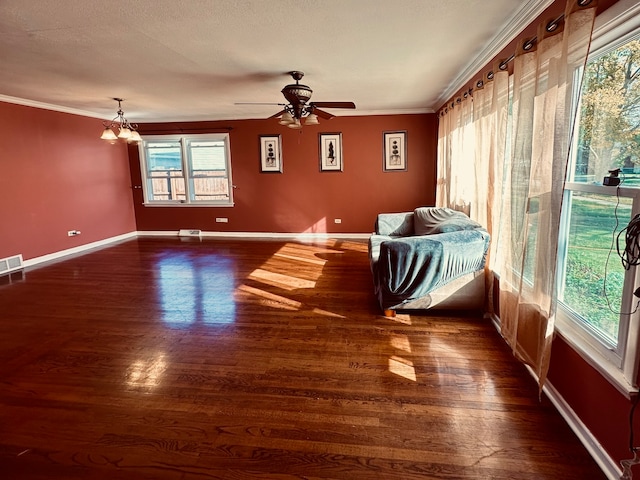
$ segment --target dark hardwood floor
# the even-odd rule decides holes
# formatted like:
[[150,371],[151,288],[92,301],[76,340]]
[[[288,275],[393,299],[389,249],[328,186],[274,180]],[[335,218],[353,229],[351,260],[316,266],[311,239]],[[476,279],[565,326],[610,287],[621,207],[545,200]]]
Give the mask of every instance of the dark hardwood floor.
[[141,238],[29,270],[0,286],[0,478],[10,480],[41,479],[181,479],[288,479],[402,480],[435,479],[602,479],[606,478],[546,397],[539,401],[537,386],[489,323],[478,316],[450,316],[425,312],[383,318],[374,299],[365,243],[341,240],[313,243],[211,239]]

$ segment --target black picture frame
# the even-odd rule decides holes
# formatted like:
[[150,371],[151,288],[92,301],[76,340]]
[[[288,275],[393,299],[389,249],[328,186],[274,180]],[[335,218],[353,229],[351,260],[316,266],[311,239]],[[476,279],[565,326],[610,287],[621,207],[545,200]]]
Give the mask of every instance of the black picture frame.
[[319,133],[319,166],[321,172],[339,171],[339,172],[343,171],[342,139],[342,135],[339,131],[338,133]]
[[407,171],[408,167],[407,158],[407,131],[390,131],[388,132],[383,132],[383,171],[387,172],[398,171]]
[[282,153],[281,142],[281,136],[277,134],[272,135],[259,135],[260,145],[260,173],[282,173],[283,171]]

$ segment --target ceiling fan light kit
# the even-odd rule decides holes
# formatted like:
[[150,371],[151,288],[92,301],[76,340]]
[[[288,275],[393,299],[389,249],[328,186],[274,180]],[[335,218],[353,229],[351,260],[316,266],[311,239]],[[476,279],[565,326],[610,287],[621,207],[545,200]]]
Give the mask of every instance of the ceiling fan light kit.
[[[137,131],[138,124],[131,124],[124,116],[121,106],[123,99],[114,97],[113,99],[118,102],[118,110],[116,116],[109,122],[103,122],[104,129],[100,138],[113,143],[118,139],[123,139],[130,143],[136,143],[143,140]],[[114,129],[118,129],[118,135],[115,134]]]

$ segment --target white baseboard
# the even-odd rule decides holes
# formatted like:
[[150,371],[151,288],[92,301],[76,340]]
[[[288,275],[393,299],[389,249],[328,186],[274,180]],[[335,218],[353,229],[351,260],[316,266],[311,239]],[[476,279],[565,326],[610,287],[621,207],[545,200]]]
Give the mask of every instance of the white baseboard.
[[[273,233],[251,232],[202,232],[201,237],[239,238],[254,239],[273,239],[307,241],[334,239],[359,240],[365,240],[369,238],[371,234],[354,233],[346,234],[314,233]],[[134,231],[72,248],[29,259],[23,262],[24,267],[31,267],[46,262],[57,260],[65,257],[108,245],[132,238],[148,236],[179,236],[179,231]]]
[[98,241],[56,252],[38,257],[35,257],[24,261],[24,267],[30,267],[38,264],[55,260],[62,258],[66,256],[84,252],[92,249],[109,245],[121,241],[137,237],[137,233],[136,231],[108,238]]
[[543,391],[548,397],[593,458],[600,467],[609,480],[619,480],[622,474],[622,470],[608,454],[586,426],[575,413],[570,406],[547,379]]
[[[202,231],[200,237],[236,238],[257,239],[269,239],[292,240],[308,241],[334,239],[359,240],[367,240],[371,235],[371,233],[286,233],[264,232],[214,232]],[[179,236],[179,231],[138,231],[137,236]]]

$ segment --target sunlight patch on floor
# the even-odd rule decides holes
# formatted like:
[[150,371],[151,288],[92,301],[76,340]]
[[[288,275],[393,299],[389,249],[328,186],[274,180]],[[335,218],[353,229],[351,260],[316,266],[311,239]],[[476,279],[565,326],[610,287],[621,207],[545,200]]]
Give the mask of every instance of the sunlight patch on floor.
[[316,258],[318,257],[311,258],[292,255],[277,252],[272,256],[285,259],[311,264],[323,267],[327,261],[327,260]]
[[417,381],[415,370],[413,363],[409,360],[397,356],[393,356],[389,358],[389,371],[394,374],[398,375],[409,380]]
[[396,322],[406,325],[412,325],[412,323],[411,318],[409,314],[400,314],[396,312],[396,316],[391,318],[392,317],[385,317]]
[[390,342],[392,347],[396,349],[401,350],[408,353],[412,352],[409,338],[407,335],[397,334],[392,334]]
[[242,292],[259,297],[263,300],[260,302],[271,307],[289,310],[299,310],[303,303],[278,295],[253,287],[244,284],[237,287],[236,292]]
[[316,282],[274,272],[273,272],[260,268],[253,271],[248,277],[250,279],[262,282],[263,283],[288,290],[305,289],[309,289],[314,288]]
[[336,318],[346,318],[346,316],[337,314],[336,313],[321,309],[317,308],[313,308],[312,312],[317,313],[326,316],[328,316]]
[[[366,251],[366,244],[353,242],[347,242],[331,239],[320,243],[286,243],[265,262],[261,266],[250,273],[246,278],[264,285],[291,292],[314,289],[332,255],[344,255],[345,251],[345,244],[352,246],[354,250]],[[261,303],[277,308],[290,310],[303,309],[303,303],[244,284],[236,289],[236,293],[246,293],[262,298]],[[307,309],[317,314],[335,318],[345,318],[345,316],[307,304]],[[299,268],[293,268],[293,274],[284,274],[278,272],[281,262],[299,264]],[[336,244],[336,248],[331,247]]]

